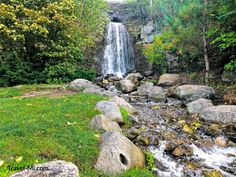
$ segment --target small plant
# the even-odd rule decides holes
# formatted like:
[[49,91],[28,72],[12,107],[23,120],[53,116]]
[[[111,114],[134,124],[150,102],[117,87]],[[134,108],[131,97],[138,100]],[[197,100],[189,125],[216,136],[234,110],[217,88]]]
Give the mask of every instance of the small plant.
[[132,124],[130,120],[129,119],[129,115],[128,111],[124,108],[120,108],[120,111],[122,115],[124,123],[127,125],[131,125]]
[[144,153],[146,157],[147,168],[148,170],[152,170],[155,166],[155,159],[153,154],[149,152],[145,151],[147,152],[144,152]]

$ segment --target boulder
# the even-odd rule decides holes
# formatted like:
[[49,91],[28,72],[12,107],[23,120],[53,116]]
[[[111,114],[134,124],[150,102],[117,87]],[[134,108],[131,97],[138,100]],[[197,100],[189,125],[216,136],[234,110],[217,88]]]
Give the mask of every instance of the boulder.
[[154,86],[149,94],[149,98],[154,101],[157,102],[165,102],[166,100],[166,96],[162,87],[160,87]]
[[187,105],[188,112],[192,114],[200,114],[203,110],[207,108],[212,107],[214,106],[212,102],[212,100],[210,100],[201,98],[188,104]]
[[12,175],[9,177],[79,177],[79,172],[77,166],[69,162],[59,160],[57,161],[53,161],[42,164],[38,164],[33,166],[32,169],[27,169],[21,172]]
[[159,80],[158,85],[165,86],[172,86],[176,84],[180,81],[180,77],[179,74],[164,74],[160,76]]
[[77,79],[73,81],[69,84],[69,85],[68,87],[72,89],[81,90],[83,90],[87,88],[95,88],[99,89],[100,88],[91,82],[87,80],[83,79]]
[[138,95],[141,96],[148,96],[152,89],[153,89],[154,85],[154,84],[150,82],[147,82],[143,84],[138,88]]
[[133,115],[137,114],[137,110],[129,103],[122,98],[117,96],[114,97],[110,100],[113,101],[121,108],[123,108],[127,110],[129,114]]
[[89,87],[91,88],[85,88],[83,92],[84,93],[94,94],[99,95],[103,95],[102,89],[94,87]]
[[209,99],[215,96],[215,90],[211,87],[203,85],[183,85],[178,87],[177,86],[175,94],[182,100],[186,102],[184,103],[188,103],[194,101],[198,99],[203,98]]
[[145,77],[148,77],[154,74],[154,71],[152,70],[147,70],[149,71],[145,71],[144,74]]
[[236,72],[232,71],[227,71],[225,70],[221,76],[222,81],[225,82],[232,82],[236,83]]
[[99,130],[107,131],[114,130],[112,131],[122,132],[122,131],[119,125],[115,122],[103,115],[98,115],[94,117],[90,123],[90,125],[91,127],[96,129]]
[[215,139],[215,144],[220,147],[224,147],[224,149],[227,145],[227,139],[224,137],[222,136],[220,136]]
[[134,84],[137,84],[141,79],[142,81],[143,77],[140,73],[132,73],[128,74],[125,78],[125,80],[129,80],[130,81]]
[[236,123],[236,105],[219,105],[221,106],[216,106],[205,109],[200,115],[202,119],[209,121],[224,123]]
[[145,157],[142,151],[127,138],[120,133],[113,131],[108,131],[101,136],[101,140],[100,151],[95,167],[98,170],[106,173],[110,173],[114,174],[116,173],[120,173],[131,168],[142,167],[145,165]]
[[102,114],[103,114],[107,117],[116,122],[121,123],[123,122],[122,114],[121,114],[119,106],[114,102],[112,101],[101,101],[96,104],[95,109],[96,109],[102,112]]
[[121,88],[121,91],[125,93],[129,93],[133,91],[134,90],[134,86],[136,86],[129,80],[123,79],[125,80],[121,80],[119,83]]

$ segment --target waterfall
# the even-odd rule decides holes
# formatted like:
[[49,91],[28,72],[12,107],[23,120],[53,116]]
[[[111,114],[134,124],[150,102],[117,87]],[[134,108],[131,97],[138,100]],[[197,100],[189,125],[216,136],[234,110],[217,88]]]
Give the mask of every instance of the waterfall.
[[131,41],[130,36],[125,25],[121,23],[110,22],[107,27],[106,38],[106,44],[104,54],[102,67],[103,69],[103,73],[105,76],[109,74],[113,74],[119,77],[121,77],[128,72],[133,69],[134,69],[134,61],[133,63],[134,54]]

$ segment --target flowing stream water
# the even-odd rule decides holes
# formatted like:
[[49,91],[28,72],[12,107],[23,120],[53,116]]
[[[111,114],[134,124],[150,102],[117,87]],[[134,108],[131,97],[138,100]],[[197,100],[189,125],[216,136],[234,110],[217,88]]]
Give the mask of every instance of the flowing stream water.
[[[184,132],[178,125],[178,121],[186,120],[186,122],[190,121],[199,121],[187,114],[185,108],[176,107],[172,107],[167,104],[169,103],[164,103],[157,106],[158,109],[153,109],[157,105],[154,103],[132,103],[138,111],[142,120],[140,125],[144,125],[147,129],[147,132],[156,132],[156,134],[149,136],[158,136],[159,141],[158,145],[152,145],[148,148],[154,156],[156,160],[156,166],[154,170],[158,177],[203,177],[203,171],[208,170],[216,170],[220,172],[223,176],[228,177],[236,177],[236,147],[221,147],[214,145],[214,137],[206,134],[205,128],[209,126],[204,122],[200,122],[203,126],[193,134],[189,134]],[[177,157],[172,154],[173,150],[167,150],[167,147],[178,142],[179,140],[184,142],[192,152],[188,155],[179,156]],[[175,120],[171,119],[167,119],[163,112],[173,113],[177,115]],[[197,164],[197,167],[193,169],[188,167],[188,164]],[[208,146],[202,142],[211,140],[212,144]],[[164,134],[170,134],[173,133],[172,137],[166,136]],[[222,131],[223,136],[226,132]]]
[[134,69],[134,64],[133,60],[134,56],[134,53],[130,36],[125,25],[121,23],[110,22],[107,27],[106,32],[106,44],[104,54],[102,67],[104,76],[108,75],[109,74],[113,74],[121,78],[124,75],[131,70]]

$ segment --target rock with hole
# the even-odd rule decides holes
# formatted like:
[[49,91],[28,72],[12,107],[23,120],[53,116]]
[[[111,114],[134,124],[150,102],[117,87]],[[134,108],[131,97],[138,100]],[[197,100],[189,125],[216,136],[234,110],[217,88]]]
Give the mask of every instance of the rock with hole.
[[142,151],[127,138],[121,134],[117,132],[113,131],[110,131],[105,133],[101,136],[101,138],[100,153],[96,163],[95,168],[100,171],[113,174],[120,173],[127,170],[131,168],[136,168],[145,166],[145,157]]

